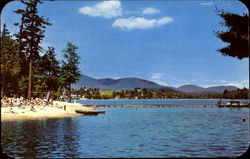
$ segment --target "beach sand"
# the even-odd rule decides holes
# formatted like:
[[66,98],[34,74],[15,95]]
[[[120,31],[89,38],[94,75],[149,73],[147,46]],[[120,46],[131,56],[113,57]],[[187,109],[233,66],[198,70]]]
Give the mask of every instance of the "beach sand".
[[[53,101],[53,106],[34,106],[36,112],[31,111],[31,106],[26,106],[25,109],[17,107],[5,107],[1,107],[1,122],[7,121],[11,121],[30,120],[35,120],[51,118],[74,117],[72,116],[82,116],[82,114],[78,114],[74,111],[77,109],[88,110],[94,110],[94,108],[83,106],[82,104],[78,103],[72,103],[57,101]],[[15,113],[11,113],[10,110],[11,108]],[[64,106],[66,106],[66,110],[64,110]]]

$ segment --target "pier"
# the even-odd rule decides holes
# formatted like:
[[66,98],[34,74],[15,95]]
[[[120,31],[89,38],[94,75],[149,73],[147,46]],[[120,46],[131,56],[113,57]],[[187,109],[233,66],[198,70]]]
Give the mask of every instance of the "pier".
[[237,107],[235,108],[244,107],[250,107],[250,103],[244,103],[242,104],[221,104],[217,106],[220,107]]
[[[217,105],[219,104],[142,104],[144,105],[139,104],[119,105],[107,105],[109,104],[105,105],[101,104],[102,105],[95,105],[95,107],[178,107],[182,106],[193,107],[234,107],[238,108],[243,107],[248,107],[250,106],[249,103],[244,103],[246,104],[233,105],[223,104]],[[93,105],[88,104],[84,104],[84,106],[92,107]]]

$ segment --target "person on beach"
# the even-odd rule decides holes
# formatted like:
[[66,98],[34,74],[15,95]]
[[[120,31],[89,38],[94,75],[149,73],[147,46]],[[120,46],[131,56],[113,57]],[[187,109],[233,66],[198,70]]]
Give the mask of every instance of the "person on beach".
[[6,101],[4,97],[1,99],[1,107],[5,107],[5,105]]
[[7,98],[3,100],[2,103],[3,107],[7,107],[12,106],[12,105],[9,99],[7,99]]
[[15,113],[11,107],[9,111],[9,112],[15,114],[16,112]]
[[31,111],[36,112],[35,108],[34,107],[33,105],[31,108]]
[[9,111],[11,113],[13,113],[13,111],[11,107]]
[[49,104],[52,104],[53,106],[53,99],[51,97],[49,100]]
[[8,100],[10,104],[10,106],[13,106],[13,99],[11,98]]
[[13,105],[19,107],[20,108],[22,104],[22,103],[18,97],[15,102],[14,101]]

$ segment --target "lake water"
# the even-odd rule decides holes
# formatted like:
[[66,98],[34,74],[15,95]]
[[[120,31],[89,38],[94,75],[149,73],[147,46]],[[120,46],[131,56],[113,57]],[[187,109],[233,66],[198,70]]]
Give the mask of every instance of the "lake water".
[[[2,130],[1,135],[1,145],[5,153],[13,157],[77,157],[81,158],[86,157],[90,158],[107,157],[234,157],[239,156],[245,152],[249,145],[249,108],[228,108],[206,107],[168,107],[164,108],[130,107],[111,107],[102,109],[106,110],[106,114],[95,116],[82,116],[59,119],[36,120],[30,121],[8,122],[2,122],[1,125]],[[162,104],[168,102],[172,103],[201,104],[213,104],[219,100],[191,100],[91,100],[77,101],[88,104],[151,104]],[[246,121],[241,120],[245,117]]]

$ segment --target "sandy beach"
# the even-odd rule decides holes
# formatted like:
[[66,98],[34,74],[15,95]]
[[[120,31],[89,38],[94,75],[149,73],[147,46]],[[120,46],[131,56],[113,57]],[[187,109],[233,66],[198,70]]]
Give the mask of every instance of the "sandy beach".
[[[1,120],[2,122],[7,121],[32,120],[36,120],[50,118],[58,118],[67,117],[80,116],[83,114],[78,114],[74,111],[77,109],[88,110],[94,110],[94,108],[83,106],[82,104],[78,103],[73,103],[57,101],[53,101],[53,105],[49,106],[34,106],[35,111],[31,111],[31,107],[30,106],[26,106],[23,110],[23,108],[15,107],[1,107]],[[64,110],[64,106],[66,106],[66,110]]]

